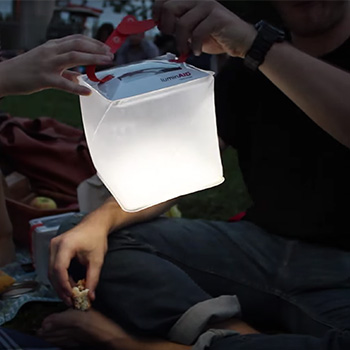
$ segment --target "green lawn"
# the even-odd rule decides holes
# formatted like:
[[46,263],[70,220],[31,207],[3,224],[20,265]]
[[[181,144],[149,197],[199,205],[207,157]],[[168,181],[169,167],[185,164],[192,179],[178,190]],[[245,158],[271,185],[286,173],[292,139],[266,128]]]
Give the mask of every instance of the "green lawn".
[[32,95],[22,96],[15,96],[7,97],[0,101],[0,110],[7,112],[14,116],[34,118],[42,116],[48,116],[76,127],[81,127],[81,122],[79,101],[79,97],[64,92],[52,90],[47,90]]
[[[187,196],[180,201],[179,206],[183,216],[191,218],[202,218],[218,220],[226,220],[230,217],[247,208],[250,204],[250,200],[246,192],[238,166],[236,154],[233,150],[225,151],[223,160],[226,180],[223,184],[214,188]],[[66,93],[49,90],[29,96],[17,97],[7,97],[0,101],[0,110],[7,112],[14,116],[35,118],[41,116],[49,116],[76,127],[81,127],[81,120],[79,102],[78,97]],[[33,303],[23,307],[16,318],[6,326],[24,331],[28,333],[34,333],[40,325],[43,318],[50,313],[61,310],[63,305]]]

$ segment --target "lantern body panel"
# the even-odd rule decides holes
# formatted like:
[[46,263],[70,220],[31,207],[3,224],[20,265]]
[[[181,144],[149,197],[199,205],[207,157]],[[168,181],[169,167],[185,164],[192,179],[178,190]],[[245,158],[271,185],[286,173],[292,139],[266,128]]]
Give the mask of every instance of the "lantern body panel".
[[[216,127],[213,86],[215,81],[212,75],[200,70],[201,75],[194,79],[187,79],[165,87],[154,84],[155,80],[149,82],[146,88],[161,86],[140,94],[110,101],[100,91],[93,89],[93,93],[88,97],[81,97],[81,104],[84,126],[91,155],[100,178],[124,210],[131,212],[141,210],[176,197],[211,187],[224,182]],[[184,71],[189,71],[189,66],[183,65]],[[119,85],[117,89],[121,89],[123,85]],[[156,77],[149,75],[148,79]],[[138,84],[137,79],[133,84]],[[130,94],[130,90],[124,93]],[[187,76],[193,78],[192,74]]]

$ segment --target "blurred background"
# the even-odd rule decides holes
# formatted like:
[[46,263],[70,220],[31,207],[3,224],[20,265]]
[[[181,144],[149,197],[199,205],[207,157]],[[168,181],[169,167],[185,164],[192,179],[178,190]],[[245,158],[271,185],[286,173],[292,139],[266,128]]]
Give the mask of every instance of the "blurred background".
[[[152,0],[0,0],[0,59],[4,60],[23,53],[48,40],[79,33],[98,38],[103,41],[118,24],[125,15],[132,14],[139,19],[151,18]],[[235,152],[233,150],[224,155],[224,160],[226,181],[222,186],[188,196],[180,202],[180,210],[184,216],[194,218],[220,219],[225,220],[246,209],[251,203],[244,186],[238,166]],[[59,91],[50,90],[27,96],[13,96],[2,99],[0,103],[0,110],[15,116],[34,118],[48,116],[75,127],[82,128],[79,101],[78,97]],[[223,5],[248,21],[253,23],[261,19],[267,19],[271,22],[278,22],[278,19],[269,5],[262,1],[222,1]],[[177,53],[174,38],[162,35],[155,29],[146,33],[146,40],[151,44],[157,46],[160,54],[167,52]],[[203,54],[200,58],[190,57],[188,62],[201,68],[213,70],[217,73],[227,58],[226,56],[213,57]],[[84,72],[84,67],[77,67],[79,71]]]
[[[6,60],[21,54],[49,40],[79,33],[104,41],[125,15],[130,14],[135,15],[139,20],[151,18],[152,0],[0,0],[0,60]],[[251,205],[251,201],[244,185],[238,163],[235,151],[231,149],[225,152],[223,157],[225,182],[219,186],[187,196],[181,200],[178,206],[183,217],[219,220],[226,220],[243,211]],[[27,96],[10,96],[0,100],[0,112],[8,113],[12,116],[35,119],[44,116],[53,118],[78,129],[82,129],[80,106],[78,97],[61,91],[49,90]],[[14,320],[6,324],[6,326],[34,334],[39,327],[43,318],[54,311],[59,311],[63,304],[55,304],[29,303],[24,306]],[[266,19],[273,23],[278,23],[278,19],[269,4],[263,1],[247,1],[222,1],[223,5],[249,22],[254,23],[261,19]],[[155,29],[146,33],[146,37],[137,39],[133,45],[147,44],[147,51],[154,55],[156,51],[160,54],[171,52],[177,54],[174,39],[170,36],[163,35]],[[227,58],[224,54],[215,58],[207,54],[200,57],[189,57],[188,63],[218,73]],[[121,59],[121,49],[115,60],[116,65]],[[76,67],[77,71],[84,72],[84,67]],[[124,60],[131,59],[133,55],[125,55]]]

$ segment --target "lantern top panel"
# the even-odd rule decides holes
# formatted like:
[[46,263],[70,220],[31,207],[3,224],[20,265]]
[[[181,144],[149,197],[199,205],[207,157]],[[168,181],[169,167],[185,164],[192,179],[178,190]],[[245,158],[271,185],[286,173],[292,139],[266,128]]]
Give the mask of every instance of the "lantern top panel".
[[113,101],[127,98],[150,92],[159,90],[188,82],[206,77],[214,73],[205,71],[184,63],[172,62],[163,58],[148,60],[120,66],[99,72],[95,75],[100,79],[110,74],[113,78],[104,83],[92,82],[85,74],[81,78],[84,82],[90,86],[106,99]]

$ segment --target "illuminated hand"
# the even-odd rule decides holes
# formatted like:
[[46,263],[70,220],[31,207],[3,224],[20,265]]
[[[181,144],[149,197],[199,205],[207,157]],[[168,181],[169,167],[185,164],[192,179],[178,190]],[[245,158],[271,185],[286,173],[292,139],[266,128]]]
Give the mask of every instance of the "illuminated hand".
[[190,45],[194,53],[198,55],[202,52],[213,54],[226,53],[235,57],[244,57],[254,41],[256,34],[255,28],[242,20],[223,6],[214,0],[156,0],[153,11],[154,20],[159,23],[158,28],[166,34],[175,35],[177,43],[178,49],[181,53],[188,53]]
[[93,218],[88,217],[77,226],[63,234],[58,236],[51,240],[50,251],[50,256],[49,277],[52,284],[59,296],[67,305],[72,306],[72,300],[71,298],[72,294],[71,278],[68,274],[68,270],[70,263],[73,258],[77,258],[79,262],[87,267],[86,286],[89,290],[89,296],[93,301],[95,297],[94,292],[99,279],[101,269],[107,249],[107,242],[108,230],[103,229],[103,225]]
[[113,55],[108,47],[101,42],[82,35],[73,35],[58,39],[49,41],[44,44],[16,57],[0,63],[0,96],[19,94],[28,94],[50,88],[54,88],[81,95],[89,95],[91,90],[77,84],[78,72],[66,71],[70,68],[82,65],[105,65],[110,64],[113,60]]

